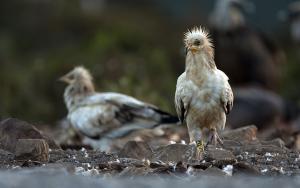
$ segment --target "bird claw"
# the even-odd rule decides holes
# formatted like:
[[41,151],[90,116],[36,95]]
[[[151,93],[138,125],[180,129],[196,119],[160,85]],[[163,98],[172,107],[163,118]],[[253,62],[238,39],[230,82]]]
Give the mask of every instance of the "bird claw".
[[196,158],[197,160],[201,160],[203,159],[203,155],[205,150],[205,145],[203,141],[201,140],[199,140],[195,142],[196,144]]
[[196,140],[196,146],[198,151],[203,152],[204,152],[205,146],[204,142],[202,140],[198,140],[197,142]]
[[211,130],[211,132],[210,132],[208,141],[206,145],[206,147],[210,144],[214,144],[212,145],[217,146],[218,143],[219,145],[220,143],[221,147],[225,147],[224,146],[223,142],[218,134],[215,130]]

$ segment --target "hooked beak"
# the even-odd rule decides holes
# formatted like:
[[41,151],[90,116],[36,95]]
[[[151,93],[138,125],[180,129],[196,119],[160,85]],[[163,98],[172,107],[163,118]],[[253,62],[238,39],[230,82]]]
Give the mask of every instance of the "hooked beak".
[[71,81],[68,76],[69,75],[65,75],[61,77],[56,81],[58,81],[63,82],[69,84],[71,83]]
[[192,52],[193,54],[197,52],[198,50],[198,48],[194,46],[190,45],[187,47],[187,50]]

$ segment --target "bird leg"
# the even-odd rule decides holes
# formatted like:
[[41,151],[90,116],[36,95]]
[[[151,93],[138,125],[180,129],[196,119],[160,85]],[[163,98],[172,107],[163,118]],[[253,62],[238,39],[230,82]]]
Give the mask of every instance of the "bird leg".
[[194,141],[189,144],[191,144],[195,146],[196,150],[195,152],[196,156],[195,156],[197,160],[201,160],[203,159],[203,155],[205,147],[204,142],[201,140],[196,140],[198,141]]
[[205,146],[203,140],[200,140],[196,141],[196,146],[198,151],[203,152],[204,152]]
[[201,155],[204,153],[205,145],[203,140],[202,139],[202,130],[197,126],[188,126],[189,132],[188,130],[190,139],[190,144],[194,145],[196,149],[196,159],[201,160],[203,156]]
[[209,144],[214,144],[212,145],[216,146],[218,142],[223,148],[223,142],[219,136],[215,128],[211,128],[209,132],[208,141],[206,145],[207,146]]

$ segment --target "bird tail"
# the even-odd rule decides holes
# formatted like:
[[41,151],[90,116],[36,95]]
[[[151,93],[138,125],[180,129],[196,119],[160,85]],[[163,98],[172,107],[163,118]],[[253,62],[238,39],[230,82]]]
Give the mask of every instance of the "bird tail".
[[176,116],[172,115],[169,113],[163,111],[159,109],[152,109],[161,116],[159,124],[175,124],[180,122],[179,118]]

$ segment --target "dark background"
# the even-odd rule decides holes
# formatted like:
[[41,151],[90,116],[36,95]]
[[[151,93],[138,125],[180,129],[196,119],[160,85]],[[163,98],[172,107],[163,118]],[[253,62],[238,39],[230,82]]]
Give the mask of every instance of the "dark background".
[[[164,109],[174,113],[173,100],[177,76],[184,70],[183,33],[189,28],[200,25],[207,26],[208,16],[213,7],[214,1],[194,0],[135,0],[129,1],[117,0],[7,0],[1,0],[0,5],[0,117],[15,117],[43,124],[52,124],[65,116],[67,112],[63,100],[64,85],[56,80],[77,65],[83,65],[92,71],[98,91],[112,91],[125,93],[159,106]],[[288,23],[278,20],[278,11],[285,9],[292,0],[270,1],[252,0],[256,6],[256,12],[246,15],[250,25],[255,28],[264,32],[285,50],[288,63],[284,66],[282,83],[280,93],[295,102],[299,102],[297,96],[293,95],[294,86],[299,80],[298,72],[291,72],[298,66],[295,48],[290,39]]]

